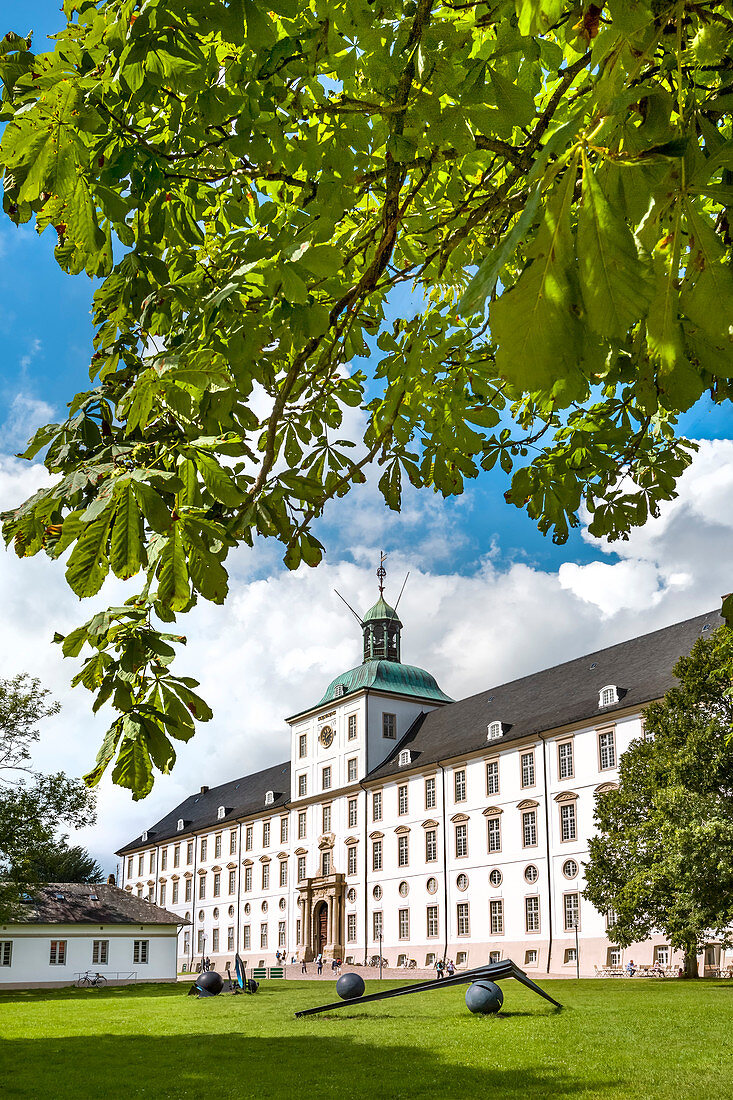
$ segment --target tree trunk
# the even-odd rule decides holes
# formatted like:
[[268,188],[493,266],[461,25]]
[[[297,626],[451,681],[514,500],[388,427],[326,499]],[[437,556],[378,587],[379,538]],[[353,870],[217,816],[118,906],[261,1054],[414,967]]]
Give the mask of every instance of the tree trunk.
[[683,966],[684,978],[698,978],[699,976],[696,950],[696,946],[690,946],[685,950]]

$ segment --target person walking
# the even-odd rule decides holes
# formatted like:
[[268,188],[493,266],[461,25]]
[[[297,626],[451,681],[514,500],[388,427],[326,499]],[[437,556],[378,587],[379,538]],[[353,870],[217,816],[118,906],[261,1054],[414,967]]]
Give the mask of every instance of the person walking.
[[323,965],[323,960],[322,955],[323,954],[319,953],[316,960],[317,968],[317,975],[320,976],[322,975]]
[[305,957],[305,955],[301,961],[301,974],[307,974],[307,970]]
[[443,978],[444,964],[442,959],[438,959],[436,964],[437,976],[438,980],[441,980]]

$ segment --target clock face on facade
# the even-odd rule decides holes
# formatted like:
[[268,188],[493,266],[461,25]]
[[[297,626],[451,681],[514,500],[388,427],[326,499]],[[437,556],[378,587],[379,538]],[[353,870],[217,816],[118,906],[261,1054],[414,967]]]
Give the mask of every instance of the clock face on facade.
[[334,737],[334,731],[330,726],[326,725],[321,729],[319,737],[320,742],[325,748],[329,748],[333,741]]

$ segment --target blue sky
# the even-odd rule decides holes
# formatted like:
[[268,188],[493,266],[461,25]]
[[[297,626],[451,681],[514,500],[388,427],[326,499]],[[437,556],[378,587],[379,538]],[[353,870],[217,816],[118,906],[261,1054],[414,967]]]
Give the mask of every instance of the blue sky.
[[[718,606],[720,595],[733,587],[733,413],[703,401],[681,423],[685,435],[704,441],[699,455],[680,483],[679,499],[662,509],[662,516],[622,544],[599,545],[581,528],[560,548],[541,536],[525,515],[503,501],[507,480],[499,470],[483,475],[459,498],[446,502],[426,491],[408,493],[403,514],[388,512],[371,486],[334,505],[319,529],[328,552],[324,567],[287,574],[275,544],[237,553],[231,560],[231,597],[224,608],[200,607],[179,624],[190,636],[179,670],[197,676],[216,716],[181,752],[173,775],[159,781],[145,805],[136,804],[105,781],[100,789],[99,824],[79,837],[112,870],[111,853],[203,782],[211,785],[285,759],[290,749],[283,718],[319,699],[331,678],[360,661],[358,629],[332,591],[337,587],[358,610],[373,602],[379,549],[390,552],[387,596],[394,597],[408,568],[413,572],[401,605],[404,660],[430,669],[450,696],[460,697]],[[16,228],[0,215],[0,509],[9,507],[35,490],[43,472],[13,460],[26,430],[63,415],[66,402],[87,385],[92,335],[90,309],[93,286],[86,276],[68,277],[55,266],[52,235],[37,236],[31,227]],[[68,689],[76,666],[49,643],[54,630],[67,631],[88,618],[93,609],[71,597],[60,566],[38,557],[27,563],[0,551],[0,678],[25,670],[40,677],[62,703],[62,712],[44,727],[38,758],[44,769],[62,768],[75,775],[88,770],[110,718],[104,711],[93,717],[85,691]],[[24,5],[14,28],[23,34],[33,26],[38,39],[59,27],[59,0],[37,0]],[[100,598],[117,603],[130,592],[112,581]]]

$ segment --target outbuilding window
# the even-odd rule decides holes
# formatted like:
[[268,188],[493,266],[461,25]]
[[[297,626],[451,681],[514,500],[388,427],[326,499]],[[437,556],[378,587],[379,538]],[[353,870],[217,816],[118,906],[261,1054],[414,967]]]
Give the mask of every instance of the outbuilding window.
[[52,940],[50,944],[50,950],[49,965],[65,965],[66,959],[66,955],[67,941],[63,940]]
[[149,959],[149,940],[144,939],[134,941],[133,958],[133,963],[137,965],[143,965],[148,963]]
[[92,961],[92,965],[107,965],[108,961],[109,945],[109,940],[93,940]]
[[0,966],[7,967],[11,967],[12,957],[12,941],[8,940],[0,941]]

